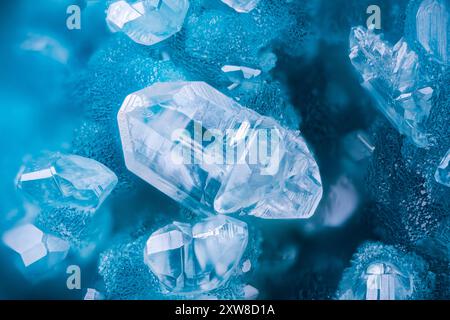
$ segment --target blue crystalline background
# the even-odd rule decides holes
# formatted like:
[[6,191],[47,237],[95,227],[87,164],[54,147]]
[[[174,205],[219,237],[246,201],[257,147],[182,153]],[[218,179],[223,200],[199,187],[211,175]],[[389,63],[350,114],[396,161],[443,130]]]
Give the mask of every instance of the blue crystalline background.
[[[261,50],[275,53],[279,59],[264,84],[253,93],[238,89],[232,93],[242,104],[275,118],[287,127],[301,130],[317,159],[324,185],[324,198],[315,216],[307,221],[269,221],[247,218],[252,234],[246,255],[252,262],[252,271],[244,281],[259,289],[262,299],[333,299],[345,269],[366,259],[364,251],[357,248],[367,241],[380,241],[390,246],[377,249],[380,256],[392,254],[391,244],[421,256],[419,264],[437,276],[434,289],[425,279],[421,284],[424,288],[421,297],[450,299],[448,260],[449,191],[433,180],[434,170],[450,144],[448,126],[450,110],[448,70],[436,84],[440,89],[430,121],[442,143],[427,151],[417,150],[394,130],[385,118],[377,112],[369,96],[362,88],[348,57],[348,37],[351,26],[364,25],[367,18],[366,8],[375,1],[358,0],[331,0],[301,1],[261,0],[260,8],[249,16],[236,14],[216,0],[207,0],[203,7],[200,0],[191,0],[191,10],[182,31],[166,41],[151,48],[139,46],[120,34],[110,34],[104,21],[106,1],[42,0],[0,1],[0,31],[2,47],[0,54],[0,151],[0,233],[24,215],[23,202],[14,189],[14,180],[24,156],[46,150],[71,152],[98,160],[113,170],[119,178],[119,184],[107,202],[112,214],[113,236],[104,247],[104,251],[82,265],[82,287],[112,288],[119,293],[111,298],[159,298],[139,294],[149,288],[141,284],[155,282],[138,261],[146,235],[172,220],[196,220],[195,216],[128,172],[124,167],[115,115],[126,95],[156,82],[178,79],[203,80],[225,92],[229,83],[220,71],[222,64],[238,64],[256,68],[265,68],[258,56]],[[2,246],[0,250],[0,299],[81,299],[84,291],[67,289],[64,271],[43,282],[30,285],[13,266],[11,254]],[[382,11],[382,31],[389,42],[394,43],[410,29],[405,24],[412,23],[406,14],[418,1],[376,1]],[[353,165],[346,160],[342,139],[354,130],[365,130],[376,148],[368,163]],[[47,56],[21,49],[21,45],[30,34],[45,35],[57,40],[68,56]],[[338,193],[341,205],[356,201],[353,215],[328,222],[326,213],[339,211],[333,205],[332,190],[341,185],[342,177],[353,185],[352,194]],[[82,7],[82,30],[69,31],[66,27],[66,6],[77,3]],[[222,298],[231,297],[235,288],[232,280],[228,290],[217,293]],[[171,51],[172,60],[164,61],[160,58],[165,51]],[[74,256],[65,263],[78,262]],[[446,241],[438,237],[447,234]]]

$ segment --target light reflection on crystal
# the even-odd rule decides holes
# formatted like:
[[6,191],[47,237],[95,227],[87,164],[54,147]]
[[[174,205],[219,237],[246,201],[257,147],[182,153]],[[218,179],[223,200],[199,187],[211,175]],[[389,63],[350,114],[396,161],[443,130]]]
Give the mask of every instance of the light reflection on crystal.
[[115,174],[105,166],[94,160],[74,155],[66,155],[58,153],[50,153],[26,164],[21,170],[17,179],[17,187],[26,194],[41,205],[64,206],[68,206],[81,209],[93,209],[98,208],[114,188],[117,183],[117,178]]
[[382,112],[400,133],[410,137],[415,144],[420,147],[426,147],[429,143],[426,131],[426,121],[431,111],[432,103],[433,89],[422,82],[417,73],[419,65],[417,53],[410,50],[406,42],[401,38],[394,47],[382,40],[381,36],[375,34],[372,30],[368,30],[362,27],[354,27],[350,35],[350,58],[353,65],[360,74],[363,80],[362,86],[369,92],[376,103],[377,108]]
[[189,0],[121,0],[111,3],[107,11],[107,22],[112,32],[120,31],[126,34],[134,41],[140,44],[147,45],[153,45],[168,38],[174,34],[181,30],[189,7]]
[[157,277],[168,292],[175,293],[198,293],[212,290],[220,286],[228,280],[241,258],[246,247],[248,238],[247,225],[243,222],[227,216],[215,216],[204,220],[192,226],[188,224],[176,222],[160,229],[152,234],[147,241],[144,253],[144,261],[150,269]]
[[118,121],[127,168],[134,173],[166,194],[195,211],[209,215],[213,212],[226,214],[242,212],[262,218],[273,219],[307,218],[314,214],[322,195],[321,179],[318,167],[303,138],[297,133],[285,129],[271,118],[264,117],[244,107],[203,82],[176,82],[172,83],[158,83],[127,96],[118,114]]
[[260,0],[220,0],[238,12],[243,13],[247,13],[253,10],[258,4]]
[[45,233],[32,224],[25,224],[6,231],[2,238],[5,245],[17,253],[20,257],[25,272],[29,274],[42,274],[46,273],[52,268],[65,259],[68,253],[70,246],[68,242],[52,235]]
[[440,62],[445,64],[449,64],[449,40],[448,38],[450,33],[449,14],[448,8],[445,0],[423,0],[416,15],[416,37],[419,42],[428,53],[432,55]]
[[435,173],[435,180],[439,183],[445,186],[450,187],[450,148],[440,163]]

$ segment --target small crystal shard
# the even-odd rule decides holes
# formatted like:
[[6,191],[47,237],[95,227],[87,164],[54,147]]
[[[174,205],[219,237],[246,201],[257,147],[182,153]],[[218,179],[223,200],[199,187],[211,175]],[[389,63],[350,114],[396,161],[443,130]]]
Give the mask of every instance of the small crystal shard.
[[449,149],[439,165],[436,171],[435,176],[435,180],[439,183],[445,186],[450,187],[450,149]]
[[243,289],[244,293],[244,299],[247,300],[256,300],[259,294],[259,290],[254,287],[250,285],[245,285]]
[[440,62],[445,64],[449,64],[449,51],[450,49],[448,39],[450,33],[449,14],[448,8],[444,0],[423,0],[416,14],[416,38],[426,51],[434,57]]
[[233,89],[241,84],[246,81],[256,78],[261,74],[261,70],[257,69],[254,69],[247,67],[242,66],[224,65],[221,70],[225,73],[226,73],[229,80],[234,83],[229,87],[230,90]]
[[396,300],[402,297],[395,296],[400,292],[399,287],[408,286],[407,279],[402,276],[394,266],[380,262],[369,265],[365,272],[366,284],[366,300]]
[[242,13],[247,13],[253,10],[258,4],[260,0],[220,0],[236,11]]
[[121,31],[137,43],[145,45],[152,45],[164,40],[181,30],[189,7],[189,0],[122,0],[111,3],[107,11],[107,21],[108,25],[113,32]]
[[81,209],[97,209],[114,188],[117,183],[117,178],[115,174],[105,166],[94,160],[74,155],[66,155],[58,153],[51,153],[25,165],[19,174],[17,182],[17,187],[33,199],[43,205],[62,206],[66,206]]
[[57,237],[45,233],[32,224],[25,224],[8,231],[3,235],[3,242],[11,249],[20,255],[24,267],[28,270],[45,272],[65,259],[70,248],[70,246],[68,242]]
[[144,253],[144,261],[168,292],[180,294],[187,293],[199,293],[212,290],[220,286],[228,280],[241,258],[246,247],[248,239],[247,225],[243,222],[227,216],[216,216],[206,219],[192,226],[188,224],[176,222],[160,229],[152,234],[147,241]]
[[172,83],[159,83],[127,96],[118,114],[119,127],[126,164],[128,169],[169,196],[195,211],[209,214],[213,212],[222,214],[243,213],[269,219],[292,218],[307,218],[314,214],[322,195],[322,185],[318,167],[305,142],[299,134],[285,129],[271,118],[264,117],[249,109],[243,107],[204,82],[176,82]]
[[104,300],[104,295],[100,292],[95,289],[91,288],[88,288],[84,297],[84,300]]
[[426,147],[428,143],[425,124],[430,112],[432,105],[431,99],[433,94],[433,89],[425,84],[424,85],[418,77],[417,71],[419,66],[417,54],[409,49],[407,44],[402,38],[393,48],[378,35],[362,27],[354,27],[350,35],[350,58],[353,65],[363,78],[363,86],[371,95],[375,101],[377,107],[389,120],[400,133],[410,137],[417,146]]

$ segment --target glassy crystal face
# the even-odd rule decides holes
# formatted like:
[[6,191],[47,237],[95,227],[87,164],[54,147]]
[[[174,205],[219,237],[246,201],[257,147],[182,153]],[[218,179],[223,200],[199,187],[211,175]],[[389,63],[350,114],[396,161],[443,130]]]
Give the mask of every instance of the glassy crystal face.
[[415,144],[420,147],[426,147],[428,143],[425,125],[431,110],[432,104],[431,100],[434,89],[421,83],[418,78],[417,71],[419,66],[417,54],[409,49],[407,44],[402,38],[393,48],[386,42],[382,40],[380,36],[362,27],[354,27],[350,35],[350,58],[353,65],[363,78],[363,86],[371,95],[375,102],[377,107],[389,120],[400,133],[410,137]]
[[151,235],[147,241],[144,253],[144,262],[156,276],[167,291],[178,294],[189,293],[198,293],[212,290],[222,285],[227,281],[238,264],[247,245],[248,237],[247,225],[243,222],[227,216],[215,216],[206,219],[192,226],[188,224],[176,222],[160,229]]
[[264,117],[249,109],[245,108],[205,83],[201,82],[177,82],[173,83],[159,83],[127,96],[118,114],[119,127],[126,164],[129,170],[182,204],[197,212],[202,212],[208,215],[214,212],[221,214],[242,213],[265,218],[308,218],[314,213],[322,196],[322,186],[318,167],[305,142],[299,134],[286,130],[271,118]]
[[423,0],[416,14],[416,38],[426,51],[434,57],[440,62],[445,64],[449,64],[449,54],[450,50],[448,37],[450,33],[449,14],[449,9],[445,0]]
[[91,288],[88,288],[86,291],[84,298],[84,300],[104,300],[104,295],[100,292],[95,289]]
[[5,245],[20,255],[23,267],[28,271],[43,273],[47,271],[65,259],[68,253],[70,246],[68,242],[59,238],[45,233],[32,224],[24,224],[26,225],[19,226],[8,231],[3,235],[3,241]]
[[74,155],[66,155],[58,153],[49,153],[24,166],[18,176],[17,181],[17,187],[22,191],[40,204],[44,205],[61,206],[66,206],[81,209],[97,209],[114,188],[118,180],[115,174],[105,166],[94,160]]
[[243,83],[251,80],[261,75],[261,70],[242,66],[224,65],[221,70],[226,74],[228,78],[233,84],[227,88],[231,90]]
[[366,282],[366,287],[365,300],[405,300],[410,294],[411,289],[410,286],[409,279],[400,274],[400,272],[392,265],[380,262],[369,265],[365,272],[364,278]]
[[189,0],[123,0],[114,2],[108,7],[106,20],[112,32],[120,31],[124,33],[134,41],[140,44],[147,45],[152,45],[164,40],[181,30],[189,7]]
[[220,0],[238,12],[243,13],[247,13],[253,10],[258,4],[260,0]]
[[450,187],[450,149],[449,149],[439,165],[436,171],[435,176],[435,180],[439,183],[448,187]]

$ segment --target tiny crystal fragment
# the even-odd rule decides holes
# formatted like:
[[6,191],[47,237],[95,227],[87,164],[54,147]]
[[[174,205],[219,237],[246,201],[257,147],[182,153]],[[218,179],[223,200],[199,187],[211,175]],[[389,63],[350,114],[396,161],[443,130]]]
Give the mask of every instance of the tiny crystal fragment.
[[172,293],[199,293],[212,290],[220,286],[228,280],[241,258],[247,245],[248,237],[247,225],[243,222],[227,216],[215,216],[206,219],[192,226],[188,224],[176,222],[160,229],[152,234],[147,241],[144,253],[144,261],[166,290]]
[[120,31],[124,33],[137,43],[150,46],[166,39],[181,30],[189,7],[189,0],[122,0],[111,3],[107,11],[107,22],[112,32]]
[[240,13],[247,13],[253,10],[258,4],[260,0],[220,0],[235,10]]
[[435,175],[435,180],[439,183],[445,186],[450,187],[450,149],[449,149],[437,168]]
[[448,9],[444,0],[423,0],[416,15],[416,37],[419,42],[427,52],[433,56],[440,62],[445,64],[449,64],[449,56],[448,54],[450,49],[448,39],[450,33],[449,14]]

